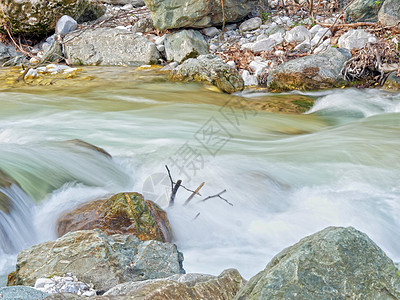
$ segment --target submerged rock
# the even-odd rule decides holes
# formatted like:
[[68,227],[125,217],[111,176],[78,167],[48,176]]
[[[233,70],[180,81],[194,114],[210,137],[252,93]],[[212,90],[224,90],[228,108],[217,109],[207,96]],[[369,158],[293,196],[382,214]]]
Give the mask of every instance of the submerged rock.
[[216,86],[221,90],[225,92],[230,93],[243,90],[244,88],[244,83],[242,78],[237,70],[224,62],[222,59],[214,55],[208,54],[210,55],[202,55],[195,59],[192,58],[187,60],[181,65],[169,73],[172,80],[185,81],[189,81],[208,82]]
[[222,6],[219,1],[211,0],[204,0],[190,1],[190,2],[183,0],[145,0],[146,5],[150,9],[155,26],[161,30],[187,27],[200,28],[209,27],[223,24],[223,16],[225,16],[225,23],[237,22],[241,20],[249,14],[258,4],[259,0],[224,0],[224,15],[222,12]]
[[398,0],[385,0],[382,6],[379,11],[378,16],[378,18],[380,22],[383,26],[394,26],[399,25],[400,21],[400,1]]
[[165,212],[153,202],[144,200],[142,195],[138,193],[119,193],[106,200],[100,200],[88,203],[76,209],[61,216],[57,222],[57,235],[61,236],[68,232],[80,230],[88,230],[98,228],[108,235],[117,234],[130,234],[134,235],[143,241],[150,240],[155,240],[163,242],[171,242],[173,235],[169,222]]
[[208,45],[203,36],[199,31],[191,30],[183,30],[176,33],[170,34],[167,35],[164,42],[166,55],[168,61],[174,61],[180,63],[189,58],[195,58],[200,55],[204,55],[209,53],[208,49]]
[[64,39],[65,54],[68,59],[71,59],[74,64],[93,65],[119,65],[138,66],[146,64],[157,64],[160,55],[155,44],[144,37],[125,29],[113,28],[98,28],[82,31],[75,31],[67,35]]
[[317,233],[302,239],[296,244],[284,250],[272,259],[265,269],[249,280],[245,287],[235,296],[234,300],[257,299],[400,299],[400,277],[396,274],[397,270],[394,264],[376,244],[365,234],[351,227],[346,228],[338,227],[329,227]]
[[25,34],[47,34],[53,31],[57,21],[61,16],[66,15],[70,16],[80,23],[96,19],[103,15],[105,11],[103,7],[95,0],[40,0],[36,1],[24,0],[3,0],[0,5],[0,20],[6,20],[10,25],[11,32]]
[[346,16],[346,23],[365,22],[376,22],[378,19],[378,13],[384,1],[370,0],[356,0],[345,10]]
[[7,174],[0,169],[0,211],[5,213],[9,213],[11,209],[12,205],[12,201],[9,197],[9,196],[5,194],[5,190],[3,190],[10,187],[10,186],[14,184],[19,186],[17,182]]
[[343,83],[344,80],[341,74],[341,69],[346,61],[351,58],[350,52],[346,49],[327,48],[327,50],[319,54],[298,58],[282,64],[272,70],[268,75],[267,84],[268,88],[274,90],[290,90],[294,89],[307,90],[315,90],[335,87]]
[[194,274],[176,275],[163,279],[147,280],[143,282],[130,282],[118,285],[105,293],[105,296],[110,296],[125,295],[131,298],[136,299],[148,300],[155,299],[172,299],[177,300],[198,299],[227,300],[232,299],[234,296],[245,283],[245,281],[236,269],[230,269],[222,272],[218,277],[204,274]]
[[182,266],[183,257],[174,244],[155,241],[147,241],[143,242],[131,235],[117,235],[107,236],[99,230],[84,230],[66,234],[57,240],[36,245],[20,252],[17,258],[16,273],[16,284],[34,286],[36,279],[44,277],[62,276],[66,273],[72,273],[84,282],[93,284],[96,290],[107,290],[121,283],[129,281],[139,281],[149,279],[161,278],[184,273]]

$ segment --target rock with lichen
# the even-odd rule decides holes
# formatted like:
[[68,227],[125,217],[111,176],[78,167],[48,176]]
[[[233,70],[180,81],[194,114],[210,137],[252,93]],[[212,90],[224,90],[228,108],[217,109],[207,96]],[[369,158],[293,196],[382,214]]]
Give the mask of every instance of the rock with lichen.
[[67,15],[75,19],[80,23],[96,19],[103,15],[105,11],[103,7],[95,0],[39,0],[35,1],[25,0],[5,0],[0,2],[0,24],[8,26],[12,33],[23,34],[30,34],[43,35],[48,34],[54,31],[57,20],[63,15]]
[[170,77],[172,80],[183,81],[190,81],[207,82],[216,86],[221,90],[227,93],[233,93],[244,89],[244,82],[241,76],[237,70],[231,66],[227,64],[220,58],[214,55],[208,54],[210,55],[201,55],[195,59],[191,58],[187,60],[170,73]]
[[58,236],[62,236],[68,232],[82,230],[99,229],[108,235],[119,234],[130,234],[134,235],[143,241],[150,240],[155,240],[165,242],[171,242],[173,235],[166,213],[156,204],[150,201],[146,201],[140,193],[119,193],[106,200],[99,200],[85,204],[70,212],[66,213],[59,218],[57,222],[57,232]]

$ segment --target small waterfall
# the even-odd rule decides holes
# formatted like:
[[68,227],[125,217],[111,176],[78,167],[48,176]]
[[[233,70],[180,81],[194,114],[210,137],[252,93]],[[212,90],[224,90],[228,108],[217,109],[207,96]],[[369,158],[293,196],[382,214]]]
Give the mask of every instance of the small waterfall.
[[7,197],[9,200],[7,209],[3,208],[7,211],[0,210],[0,256],[7,254],[13,254],[32,245],[36,242],[36,234],[32,219],[32,214],[34,207],[34,203],[26,194],[22,189],[15,184],[12,184],[7,187],[0,187],[0,192],[3,196],[2,198]]

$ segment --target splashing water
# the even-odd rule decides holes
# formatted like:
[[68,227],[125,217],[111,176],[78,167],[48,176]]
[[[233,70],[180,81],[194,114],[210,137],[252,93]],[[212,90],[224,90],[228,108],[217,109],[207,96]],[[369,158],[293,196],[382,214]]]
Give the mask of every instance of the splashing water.
[[[32,244],[55,238],[56,219],[63,213],[85,202],[122,191],[142,192],[147,199],[155,201],[167,210],[179,250],[185,254],[185,271],[217,274],[226,268],[236,267],[247,279],[259,272],[276,253],[305,236],[331,225],[352,226],[367,233],[394,260],[400,260],[400,160],[400,95],[374,90],[336,90],[310,94],[318,99],[307,115],[282,115],[263,112],[243,114],[240,110],[221,113],[221,106],[212,104],[214,97],[220,102],[223,96],[191,86],[187,92],[179,86],[156,84],[152,88],[106,87],[73,92],[69,90],[46,91],[39,95],[30,91],[4,92],[0,97],[4,107],[0,112],[0,168],[16,180],[26,193],[14,186],[7,193],[19,209],[6,221],[0,212],[1,235],[10,236],[5,230],[14,230],[19,239],[12,243],[5,237],[0,243],[0,273],[7,274],[15,260],[6,253],[15,252]],[[170,184],[164,167],[167,163],[175,180],[182,179],[185,186],[194,189],[202,182],[206,183],[200,194],[186,206],[182,205],[190,193],[181,188],[178,192],[175,206],[167,208]],[[112,160],[98,152],[62,141],[78,138],[103,148],[112,155]],[[233,206],[218,198],[201,201],[205,197],[219,192],[228,189],[223,195]],[[181,100],[192,97],[208,99],[200,103]],[[210,127],[216,132],[210,137]],[[252,94],[243,94],[250,99]]]

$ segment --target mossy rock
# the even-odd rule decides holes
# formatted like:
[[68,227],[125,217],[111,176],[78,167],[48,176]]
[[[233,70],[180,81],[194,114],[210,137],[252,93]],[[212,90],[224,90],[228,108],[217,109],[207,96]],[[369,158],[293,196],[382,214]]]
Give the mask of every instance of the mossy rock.
[[13,0],[4,0],[0,5],[0,24],[4,25],[7,24],[12,33],[21,34],[26,34],[45,35],[54,31],[57,20],[63,15],[68,15],[70,16],[79,22],[83,22],[96,19],[103,15],[105,11],[102,5],[95,0],[41,0],[35,1],[23,0],[19,1]]
[[72,211],[65,214],[58,219],[57,226],[57,233],[59,237],[68,232],[82,230],[99,229],[108,235],[119,234],[129,234],[134,235],[143,241],[150,240],[155,240],[165,242],[170,242],[173,236],[171,228],[165,212],[153,202],[144,200],[142,194],[130,192],[131,193],[119,193],[106,200],[99,200],[88,203]]

